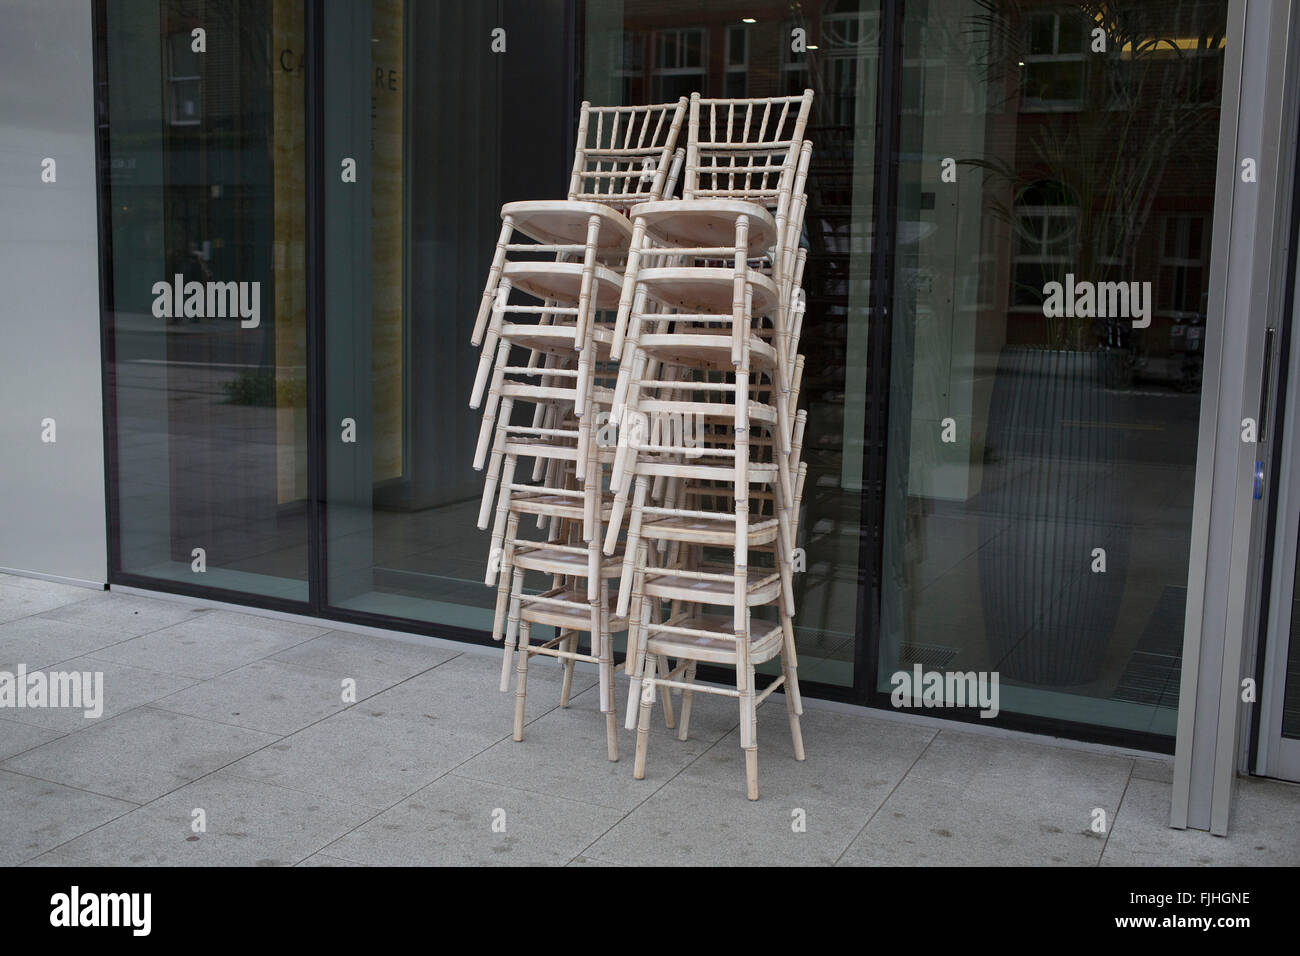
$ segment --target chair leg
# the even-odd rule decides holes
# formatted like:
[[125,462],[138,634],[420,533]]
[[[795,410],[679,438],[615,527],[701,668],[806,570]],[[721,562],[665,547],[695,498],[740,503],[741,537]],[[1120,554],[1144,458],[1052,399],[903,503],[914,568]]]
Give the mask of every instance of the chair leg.
[[[576,662],[572,657],[564,658],[562,684],[560,702],[560,707],[565,709],[569,706],[573,675]],[[562,640],[561,645],[566,654],[577,654],[578,636],[576,631],[572,631]]]
[[[756,713],[754,703],[754,669],[749,663],[746,647],[742,644],[740,656],[736,668],[737,691],[739,691],[741,747],[745,754],[747,796],[750,801],[758,800],[757,773]],[[745,640],[744,633],[738,633],[737,638],[738,642]]]
[[[640,708],[637,726],[636,747],[634,765],[634,779],[644,779],[646,757],[650,727],[651,712],[655,697],[655,685],[653,679],[643,680],[640,696]],[[647,657],[645,665],[648,670],[649,675],[657,671],[657,661]]]
[[797,685],[797,676],[794,668],[788,662],[784,648],[781,653],[781,660],[785,681],[784,685],[786,705],[792,740],[793,753],[796,760],[801,761],[805,760],[805,755],[799,714],[796,709]]
[[520,624],[520,643],[517,655],[515,703],[513,733],[513,740],[522,742],[525,714],[526,688],[528,663],[530,655],[529,649],[530,639],[530,623],[523,620]]
[[[679,740],[684,741],[688,740],[688,730],[691,714],[693,695],[693,691],[688,689],[683,691],[677,736]],[[689,684],[694,682],[698,662],[690,661],[684,675],[685,682]]]
[[602,625],[598,637],[600,649],[598,655],[600,663],[600,675],[604,689],[605,703],[603,709],[606,723],[607,741],[607,757],[612,762],[619,760],[618,745],[618,733],[614,679],[614,667],[612,653],[612,636],[609,632],[607,621],[608,616],[606,612],[602,617]]
[[506,246],[509,242],[513,231],[513,217],[505,216],[502,222],[502,227],[495,250],[484,292],[482,296],[470,342],[476,347],[482,339],[483,334],[487,327],[490,313],[496,297],[496,289],[502,273],[506,256]]
[[516,647],[516,637],[520,623],[523,571],[515,568],[513,575],[509,613],[503,651],[502,668],[500,682],[500,692],[504,693],[508,690],[510,669]]
[[518,515],[513,513],[508,517],[506,537],[501,557],[501,564],[497,574],[497,600],[494,613],[492,636],[494,641],[502,639],[509,603],[515,541],[517,540]]
[[[674,729],[675,725],[674,711],[671,699],[671,688],[665,687],[662,694],[665,726],[669,730]],[[662,656],[656,656],[657,675],[661,678],[667,679],[670,671],[667,659]]]
[[649,625],[653,601],[642,600],[638,645],[629,673],[629,692],[625,725],[628,730],[636,728],[636,708],[643,686],[642,678],[646,673],[645,669],[649,664],[649,659],[645,651],[644,636]]

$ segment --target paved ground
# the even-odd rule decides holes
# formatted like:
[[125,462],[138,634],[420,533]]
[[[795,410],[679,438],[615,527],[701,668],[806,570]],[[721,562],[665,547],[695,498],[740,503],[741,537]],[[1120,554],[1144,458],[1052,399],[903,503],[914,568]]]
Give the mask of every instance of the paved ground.
[[[807,761],[793,761],[781,698],[760,710],[760,801],[744,800],[743,764],[731,702],[707,696],[697,700],[691,740],[682,743],[658,724],[650,746],[647,779],[632,780],[633,734],[624,732],[621,761],[609,764],[591,676],[580,674],[571,708],[558,709],[558,668],[542,661],[530,672],[529,721],[522,744],[509,739],[513,697],[496,692],[499,657],[152,599],[0,575],[0,671],[49,669],[103,672],[105,706],[98,720],[69,709],[0,709],[0,864],[239,864],[243,865],[532,864],[605,865],[743,863],[865,864],[1272,865],[1300,863],[1300,787],[1252,779],[1240,781],[1229,838],[1167,828],[1171,762],[1098,753],[809,706],[804,721]],[[343,679],[356,680],[357,703],[342,701]],[[1095,808],[1105,811],[1106,833],[1091,831]]]

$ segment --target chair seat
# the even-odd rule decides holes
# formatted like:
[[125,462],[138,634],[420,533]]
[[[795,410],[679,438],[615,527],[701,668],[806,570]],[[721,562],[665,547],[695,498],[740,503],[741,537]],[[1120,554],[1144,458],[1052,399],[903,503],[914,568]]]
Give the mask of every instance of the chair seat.
[[[657,266],[639,269],[636,279],[656,301],[683,312],[732,315],[735,270],[724,267]],[[770,277],[752,269],[748,269],[748,282],[753,291],[751,312],[754,317],[770,314],[776,311],[779,300],[777,288]]]
[[[543,353],[566,357],[574,355],[576,349],[575,338],[575,325],[570,322],[546,325],[510,322],[501,324],[501,339],[507,340],[513,345]],[[608,354],[614,333],[606,324],[593,323],[592,336],[598,358]]]
[[617,211],[601,203],[571,200],[529,200],[508,203],[503,206],[501,215],[513,217],[515,230],[540,243],[558,245],[583,245],[586,241],[589,218],[594,215],[602,218],[596,247],[602,256],[625,256],[631,239],[632,227],[628,219]]
[[[550,493],[534,493],[517,491],[512,494],[510,501],[510,508],[512,512],[580,520],[584,517],[584,503],[581,498],[576,498]],[[600,510],[600,518],[602,522],[608,521],[612,510],[612,502],[602,500]]]
[[[533,543],[519,540],[515,546],[513,565],[524,569],[585,578],[588,571],[588,555],[558,549],[547,543]],[[623,559],[623,550],[620,546],[612,556],[601,555],[600,573],[603,578],[613,578],[621,575]]]
[[[503,277],[511,282],[513,287],[541,300],[554,300],[561,305],[573,306],[579,301],[584,264],[579,262],[530,261],[512,261],[504,264]],[[596,299],[596,309],[617,309],[622,285],[622,275],[608,267],[596,265],[593,272],[592,291]]]
[[[642,537],[696,544],[712,544],[720,546],[731,546],[735,540],[735,521],[728,518],[709,518],[694,516],[661,516],[646,515],[641,528]],[[747,526],[747,542],[750,547],[766,544],[776,540],[778,532],[777,518],[752,519]]]
[[[733,367],[730,359],[733,339],[729,329],[707,330],[697,328],[684,332],[649,333],[639,336],[638,348],[652,357],[671,364],[698,368],[729,369]],[[750,333],[750,368],[773,368],[777,362],[777,352],[773,346],[758,336]]]
[[680,247],[708,247],[734,246],[736,218],[744,214],[748,220],[748,246],[751,256],[772,248],[776,244],[777,230],[773,215],[765,207],[743,200],[727,199],[656,200],[636,205],[631,210],[632,219],[643,218],[648,235],[661,245]]
[[[559,588],[550,590],[540,595],[522,595],[520,602],[520,619],[531,623],[547,625],[567,630],[591,631],[592,621],[592,607],[588,601],[585,589]],[[608,611],[607,622],[610,634],[627,629],[626,619]],[[536,600],[537,596],[571,603],[561,605]]]
[[[645,592],[651,596],[667,600],[679,600],[714,605],[735,606],[735,590],[732,582],[719,580],[701,580],[679,574],[671,570],[658,572],[648,571],[645,583]],[[769,604],[780,595],[780,578],[775,572],[751,568],[746,591],[746,604],[751,607]]]
[[[716,664],[735,664],[738,656],[737,642],[733,629],[734,624],[732,615],[719,615],[692,613],[669,618],[668,626],[692,629],[700,633],[688,635],[664,631],[661,625],[649,624],[646,633],[646,648],[648,653],[676,659],[687,659]],[[780,624],[750,618],[749,655],[751,664],[760,664],[778,655],[782,645],[782,630]]]

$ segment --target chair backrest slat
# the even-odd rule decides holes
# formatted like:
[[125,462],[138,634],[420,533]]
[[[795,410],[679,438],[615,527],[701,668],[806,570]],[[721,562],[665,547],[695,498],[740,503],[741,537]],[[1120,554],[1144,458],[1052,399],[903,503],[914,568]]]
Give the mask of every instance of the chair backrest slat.
[[723,99],[706,99],[696,93],[691,98],[683,197],[688,199],[712,197],[746,199],[775,209],[790,197],[814,92],[807,90],[799,96]]
[[641,202],[665,198],[673,156],[679,134],[687,114],[687,98],[681,97],[677,102],[642,106],[594,107],[588,101],[582,104],[568,198],[577,201],[597,201],[623,210]]

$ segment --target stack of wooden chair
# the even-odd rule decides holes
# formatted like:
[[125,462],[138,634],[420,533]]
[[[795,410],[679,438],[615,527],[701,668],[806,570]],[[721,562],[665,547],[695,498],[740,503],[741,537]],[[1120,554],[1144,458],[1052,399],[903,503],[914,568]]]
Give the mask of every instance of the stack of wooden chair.
[[[803,758],[794,636],[793,567],[806,466],[801,460],[806,414],[797,408],[803,364],[798,348],[804,308],[802,235],[811,144],[804,139],[813,92],[799,96],[746,99],[704,99],[644,107],[595,108],[583,103],[569,199],[508,204],[472,341],[484,347],[471,406],[484,408],[475,467],[488,467],[479,524],[485,529],[495,509],[487,582],[498,590],[493,638],[505,640],[501,688],[506,691],[512,662],[516,676],[515,739],[522,739],[528,660],[539,653],[565,661],[561,704],[566,706],[575,662],[597,663],[610,760],[618,759],[612,635],[627,630],[628,728],[636,728],[635,778],[644,777],[652,706],[662,698],[665,723],[674,727],[671,693],[682,695],[677,736],[687,739],[693,693],[721,694],[738,700],[749,799],[757,799],[757,706],[783,686],[796,760]],[[734,687],[696,681],[700,663],[733,669]],[[525,571],[550,573],[553,586],[537,595],[524,592]],[[782,672],[759,693],[754,669],[778,657]],[[555,626],[556,638],[535,645],[529,631],[532,623]],[[520,516],[534,517],[542,536],[535,541],[519,536]],[[688,113],[685,159],[675,140]],[[520,480],[518,459],[531,460],[531,478]],[[579,652],[580,635],[587,634],[589,653]],[[680,168],[682,198],[673,198]]]

